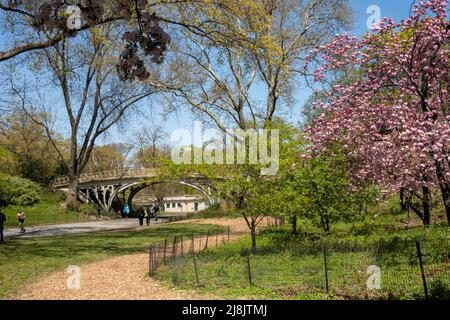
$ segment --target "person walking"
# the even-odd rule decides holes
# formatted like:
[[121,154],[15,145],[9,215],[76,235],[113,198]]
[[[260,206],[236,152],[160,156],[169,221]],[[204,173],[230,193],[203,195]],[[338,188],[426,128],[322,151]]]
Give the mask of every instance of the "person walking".
[[0,244],[4,244],[4,236],[3,234],[4,224],[6,221],[6,217],[0,209]]
[[152,202],[148,208],[149,213],[152,219],[153,217],[154,219],[154,205]]
[[21,233],[25,233],[24,223],[25,221],[25,214],[23,210],[21,209],[20,209],[17,214],[17,218],[19,223]]
[[123,214],[125,218],[125,220],[128,220],[128,217],[130,213],[130,209],[128,205],[129,204],[125,205],[124,209],[123,210]]
[[158,221],[158,213],[160,209],[158,205],[159,204],[155,204],[153,208],[153,212],[155,217],[155,221]]
[[144,214],[145,216],[144,211],[142,207],[141,207],[137,209],[137,214],[139,221],[139,226],[143,226]]
[[150,220],[151,218],[150,214],[149,209],[146,208],[144,211],[144,217],[146,220],[146,225],[149,226],[150,224]]

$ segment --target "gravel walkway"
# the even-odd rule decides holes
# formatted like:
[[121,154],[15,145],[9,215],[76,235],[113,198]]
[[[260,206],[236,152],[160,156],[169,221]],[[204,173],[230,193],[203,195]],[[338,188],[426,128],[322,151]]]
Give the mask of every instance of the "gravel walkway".
[[[194,291],[183,291],[167,288],[157,281],[153,279],[146,278],[145,275],[148,271],[148,254],[134,254],[111,258],[101,261],[80,266],[81,270],[81,284],[80,289],[67,289],[67,282],[68,275],[65,270],[40,277],[20,290],[13,299],[38,299],[53,300],[57,299],[82,300],[103,300],[107,299],[118,300],[146,300],[181,299],[185,300],[194,299],[215,299],[215,296],[201,296]],[[244,220],[240,219],[199,219],[176,222],[174,223],[198,223],[230,226],[231,233],[230,240],[234,240],[249,232]],[[184,247],[189,248],[190,240],[186,240]],[[215,242],[211,241],[209,246],[215,246]],[[219,246],[223,241],[218,241]]]

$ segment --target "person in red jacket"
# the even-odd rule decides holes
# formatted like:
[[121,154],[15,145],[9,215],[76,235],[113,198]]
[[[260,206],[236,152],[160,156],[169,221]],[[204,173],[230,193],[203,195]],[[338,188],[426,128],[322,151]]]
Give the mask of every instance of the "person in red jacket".
[[21,233],[24,233],[25,231],[24,225],[25,219],[25,215],[24,211],[20,209],[17,214],[17,217],[21,231]]

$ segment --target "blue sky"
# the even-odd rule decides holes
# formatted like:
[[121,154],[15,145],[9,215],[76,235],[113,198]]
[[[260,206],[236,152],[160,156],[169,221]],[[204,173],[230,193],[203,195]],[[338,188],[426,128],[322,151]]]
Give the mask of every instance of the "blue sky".
[[398,21],[399,21],[408,17],[413,0],[350,0],[350,3],[354,11],[355,15],[355,25],[352,33],[356,34],[361,35],[368,31],[366,26],[367,24],[367,20],[371,14],[366,13],[369,6],[375,5],[379,7],[381,12],[381,16],[384,17],[384,16],[391,17]]
[[[371,30],[367,28],[367,22],[373,13],[367,13],[368,8],[372,6],[378,6],[381,13],[381,17],[387,16],[399,21],[408,17],[413,0],[350,0],[350,4],[354,12],[354,26],[350,32],[351,34],[361,36]],[[178,114],[171,116],[168,120],[164,122],[165,129],[169,136],[166,142],[170,144],[170,133],[178,128],[184,128],[193,133],[193,124],[194,120],[189,111],[181,110]],[[289,112],[288,117],[294,124],[301,120],[301,106],[310,94],[310,90],[300,85],[297,91],[296,98],[298,104],[294,109]],[[158,115],[162,110],[157,106],[153,106],[152,110],[147,114],[158,123],[162,123],[162,119]],[[255,96],[261,95],[263,98],[265,93],[261,90],[255,90]],[[117,134],[117,139],[122,140],[121,135]]]

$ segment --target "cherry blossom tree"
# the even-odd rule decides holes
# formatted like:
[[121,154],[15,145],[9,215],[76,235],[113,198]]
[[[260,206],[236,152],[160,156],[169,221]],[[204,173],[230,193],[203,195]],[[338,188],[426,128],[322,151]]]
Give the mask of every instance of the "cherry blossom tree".
[[415,5],[412,16],[398,23],[389,18],[384,18],[380,24],[373,27],[373,33],[367,34],[361,39],[346,34],[337,36],[328,44],[317,49],[308,56],[310,64],[306,69],[317,83],[329,83],[330,75],[349,66],[357,67],[359,75],[355,80],[345,86],[339,84],[331,86],[326,102],[318,102],[317,107],[326,111],[306,130],[316,150],[326,151],[328,145],[338,142],[343,146],[352,164],[351,171],[355,187],[367,183],[374,183],[382,186],[386,194],[408,189],[411,194],[422,192],[423,212],[413,207],[425,224],[430,224],[430,204],[431,190],[438,187],[441,192],[449,224],[450,220],[450,101],[449,90],[450,65],[449,56],[450,24],[447,17],[448,0],[427,0]]

